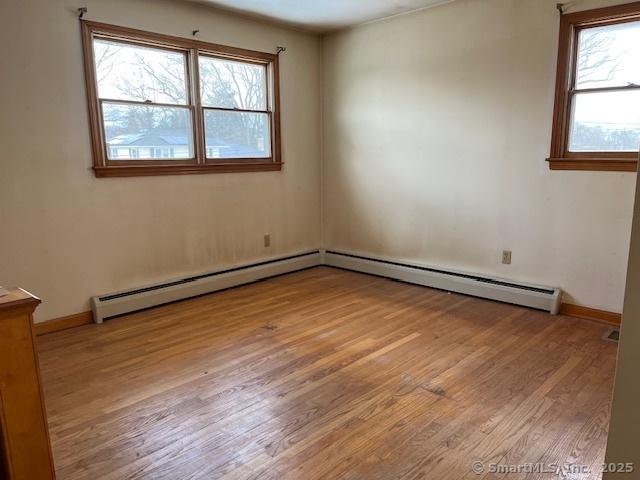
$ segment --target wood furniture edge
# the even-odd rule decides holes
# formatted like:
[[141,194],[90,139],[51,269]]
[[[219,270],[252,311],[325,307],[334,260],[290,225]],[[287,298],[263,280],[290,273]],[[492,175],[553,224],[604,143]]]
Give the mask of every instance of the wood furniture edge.
[[4,475],[8,478],[12,478],[14,470],[10,453],[11,451],[10,441],[8,433],[6,429],[7,421],[5,415],[5,410],[2,390],[0,387],[0,478],[5,478],[1,476]]
[[[37,334],[35,329],[35,325],[33,319],[33,310],[30,314],[31,334],[31,346],[33,359],[35,366],[35,372],[37,379],[37,387],[39,392],[41,413],[44,424],[44,434],[46,438],[48,456],[51,473],[51,479],[56,480],[55,465],[52,448],[51,438],[48,426],[48,419],[42,384],[42,379],[38,354],[36,338]],[[39,305],[41,299],[37,299],[38,301],[35,306]]]
[[577,318],[590,320],[609,325],[618,326],[621,324],[621,319],[622,315],[618,313],[582,306],[562,302],[560,309],[560,314]]
[[43,322],[34,324],[34,328],[35,332],[38,336],[84,325],[93,323],[93,311],[86,311],[66,316],[57,318]]
[[[46,407],[44,401],[33,317],[34,309],[41,303],[41,299],[20,287],[8,287],[6,294],[0,296],[0,309],[3,334],[7,331],[11,332],[8,338],[17,340],[23,347],[26,342],[30,348],[19,351],[20,355],[16,363],[0,361],[4,365],[0,384],[0,395],[2,430],[0,434],[3,449],[1,479],[7,474],[11,478],[25,478],[24,450],[34,446],[46,449],[48,464],[44,470],[43,458],[37,457],[28,460],[37,462],[38,478],[55,480],[55,470],[48,424]],[[28,428],[23,427],[13,432],[6,427],[12,417],[5,417],[5,406],[12,402],[16,404],[15,389],[24,389],[24,383],[33,380],[35,376],[35,383],[29,386],[37,391],[38,402],[41,415],[38,419],[31,415],[27,416]],[[34,408],[33,399],[21,396],[18,401],[27,403],[30,408]],[[20,467],[16,467],[17,450],[21,456]],[[5,393],[11,390],[15,392],[10,396],[11,400],[6,400]],[[15,440],[20,447],[13,448]],[[21,384],[14,382],[19,377]],[[44,436],[37,439],[38,433]],[[45,443],[38,444],[37,440]],[[32,364],[27,360],[32,359]],[[8,369],[8,375],[4,370]]]
[[25,307],[31,309],[32,311],[42,302],[39,298],[27,291],[18,287],[7,287],[6,289],[8,293],[6,295],[0,296],[0,311],[14,309],[21,307]]

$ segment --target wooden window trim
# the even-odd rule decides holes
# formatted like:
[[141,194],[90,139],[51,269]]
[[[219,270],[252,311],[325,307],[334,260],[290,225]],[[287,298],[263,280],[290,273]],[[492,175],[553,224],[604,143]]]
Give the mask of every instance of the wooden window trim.
[[[90,21],[82,19],[81,25],[85,79],[88,101],[88,109],[94,173],[98,177],[142,176],[211,173],[252,172],[281,171],[283,165],[280,140],[280,104],[278,55],[205,42]],[[187,104],[179,107],[189,109],[191,114],[194,157],[189,159],[164,160],[108,160],[101,105],[104,100],[98,97],[93,50],[94,36],[135,44],[185,53],[186,59]],[[262,158],[241,158],[207,159],[204,134],[204,108],[200,100],[199,54],[207,56],[262,65],[267,69],[267,110],[259,113],[268,113],[271,133],[271,156]],[[123,101],[129,105],[137,102]]]
[[[576,70],[578,32],[582,29],[640,20],[640,1],[626,4],[561,15],[559,34],[555,97],[550,155],[547,160],[551,170],[615,171],[636,172],[638,167],[638,152],[568,152],[568,140],[571,110],[572,92]],[[621,87],[621,90],[638,87]]]

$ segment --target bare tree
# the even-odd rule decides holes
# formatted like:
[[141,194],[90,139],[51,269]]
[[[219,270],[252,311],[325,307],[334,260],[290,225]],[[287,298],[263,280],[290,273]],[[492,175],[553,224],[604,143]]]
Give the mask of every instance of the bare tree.
[[101,48],[96,49],[95,53],[96,53],[95,61],[97,74],[97,79],[98,83],[102,82],[113,70],[114,66],[113,57],[118,53],[119,47],[107,43],[103,43]]
[[585,33],[581,39],[577,59],[577,65],[578,83],[597,83],[611,81],[619,70],[621,62],[621,56],[612,54],[612,46],[615,41],[614,37],[604,32]]
[[[266,110],[266,72],[264,67],[224,61],[206,61],[200,63],[200,75],[203,103],[210,106],[248,110]],[[258,113],[230,112],[216,112],[212,110],[205,113],[207,121],[205,123],[207,136],[211,138],[234,143],[259,150],[265,146],[259,144],[261,140],[265,142],[269,134],[265,131],[266,116]]]
[[[120,51],[128,47],[102,42],[96,50],[96,67],[99,72],[99,82],[107,82],[125,98],[140,102],[167,103],[179,105],[186,105],[188,87],[186,81],[185,58],[177,55],[168,55],[153,63],[143,54],[136,52],[119,55]],[[229,61],[205,61],[200,63],[201,95],[205,106],[247,110],[266,110],[266,72],[263,67]],[[205,129],[207,138],[218,144],[259,151],[269,136],[265,129],[266,116],[256,113],[234,112],[223,112],[205,109]],[[114,135],[125,133],[135,133],[152,128],[170,130],[178,128],[184,130],[184,122],[190,118],[180,109],[138,106],[133,108],[126,106],[109,108],[108,128]]]
[[166,57],[161,68],[155,67],[149,64],[142,55],[136,52],[130,66],[135,72],[135,76],[124,77],[118,87],[123,93],[134,96],[143,101],[149,101],[156,98],[162,99],[162,103],[169,103],[182,104],[186,103],[186,91],[187,91],[184,59],[179,57]]

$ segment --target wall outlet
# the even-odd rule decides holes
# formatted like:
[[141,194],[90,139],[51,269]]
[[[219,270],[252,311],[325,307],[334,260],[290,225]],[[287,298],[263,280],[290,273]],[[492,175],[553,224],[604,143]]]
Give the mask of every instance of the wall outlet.
[[270,234],[265,234],[263,239],[264,243],[264,247],[270,247],[271,243],[270,236]]
[[508,265],[511,264],[512,256],[512,252],[507,250],[504,250],[502,253],[502,264]]

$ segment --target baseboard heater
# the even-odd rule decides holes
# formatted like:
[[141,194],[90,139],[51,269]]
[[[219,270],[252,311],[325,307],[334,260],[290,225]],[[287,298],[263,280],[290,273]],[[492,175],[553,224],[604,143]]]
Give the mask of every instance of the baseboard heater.
[[213,292],[320,265],[325,265],[394,279],[410,283],[548,311],[552,314],[558,314],[561,297],[561,289],[519,283],[467,273],[453,271],[345,252],[326,250],[319,250],[292,255],[176,279],[170,281],[93,297],[91,303],[95,323],[101,323],[107,318]]
[[256,263],[243,265],[231,268],[194,275],[130,290],[115,292],[107,295],[91,297],[91,303],[95,323],[102,323],[104,319],[115,316],[213,292],[261,280],[267,278],[316,266],[320,264],[320,251],[313,251],[284,257],[276,258]]
[[452,271],[415,264],[403,263],[391,260],[351,253],[327,250],[322,252],[322,264],[394,279],[414,284],[505,302],[547,311],[554,315],[559,312],[561,297],[561,290],[557,288],[518,283],[502,279],[496,279],[468,273]]

